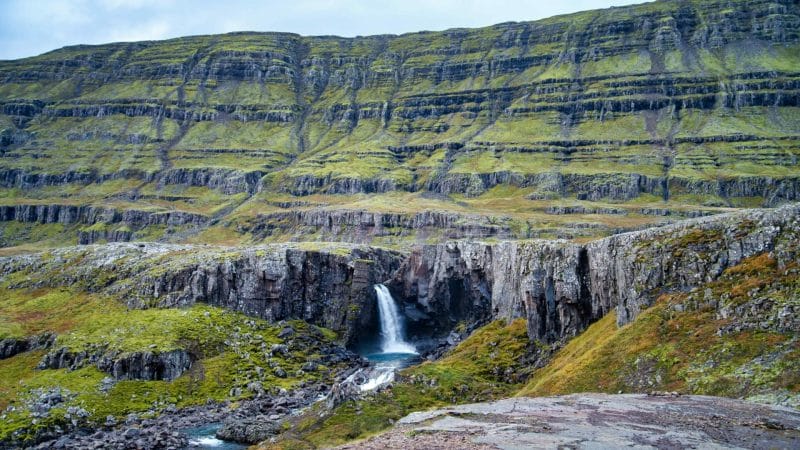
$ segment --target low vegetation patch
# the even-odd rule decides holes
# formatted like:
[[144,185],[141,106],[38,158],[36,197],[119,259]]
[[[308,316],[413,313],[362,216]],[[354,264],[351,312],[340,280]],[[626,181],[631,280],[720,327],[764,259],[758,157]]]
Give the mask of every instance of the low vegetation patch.
[[[108,419],[119,420],[132,413],[154,417],[166,408],[202,404],[208,401],[238,400],[254,396],[260,391],[269,392],[283,388],[290,389],[301,382],[330,381],[339,363],[332,367],[326,366],[323,354],[337,336],[333,333],[299,321],[270,325],[264,321],[214,307],[202,305],[179,309],[128,310],[113,300],[94,295],[63,290],[31,290],[9,290],[8,300],[0,304],[3,319],[0,328],[4,337],[25,337],[47,330],[59,333],[53,349],[66,348],[70,351],[113,355],[117,358],[133,352],[158,353],[176,349],[186,350],[196,359],[189,369],[174,381],[115,380],[90,362],[71,369],[36,369],[47,351],[26,352],[0,361],[0,407],[4,410],[0,416],[0,442],[30,443],[43,433],[80,424],[100,425]],[[310,361],[315,362],[315,370],[304,372],[301,366]],[[287,326],[294,331],[287,336],[277,337]]]

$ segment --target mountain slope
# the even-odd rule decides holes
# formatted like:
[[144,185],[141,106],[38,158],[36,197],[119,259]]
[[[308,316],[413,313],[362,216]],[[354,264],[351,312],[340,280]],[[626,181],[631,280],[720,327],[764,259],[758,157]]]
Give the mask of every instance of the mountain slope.
[[[183,241],[207,227],[200,239],[230,242],[320,238],[394,245],[464,236],[594,236],[665,220],[663,215],[694,216],[740,206],[770,206],[798,198],[800,10],[796,2],[741,1],[664,1],[483,28],[350,38],[306,37],[283,33],[238,33],[158,41],[69,47],[32,58],[0,62],[0,203],[5,203],[0,241],[6,245],[37,242],[52,244],[144,239]],[[415,219],[415,212],[450,210],[455,216],[447,227]],[[371,225],[357,218],[329,219],[332,210],[380,213]],[[67,214],[52,214],[53,206],[67,204],[84,210]],[[103,205],[103,214],[83,211]],[[386,213],[399,214],[402,220],[384,218]]]

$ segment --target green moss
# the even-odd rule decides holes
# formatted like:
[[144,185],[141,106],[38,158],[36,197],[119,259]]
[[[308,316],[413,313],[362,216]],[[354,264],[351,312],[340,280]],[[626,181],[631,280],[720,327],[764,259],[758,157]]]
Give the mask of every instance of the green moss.
[[373,434],[390,426],[397,420],[410,412],[449,404],[488,400],[509,395],[521,386],[530,370],[523,360],[530,347],[524,320],[516,320],[507,324],[501,321],[494,322],[478,330],[440,360],[424,363],[400,372],[396,381],[391,388],[357,401],[350,401],[338,407],[330,414],[320,417],[317,410],[309,411],[294,422],[292,427],[274,448],[289,448],[293,445],[312,445],[316,447],[334,445]]
[[[296,387],[298,383],[327,379],[335,367],[319,366],[317,371],[306,373],[300,369],[305,362],[319,360],[321,347],[336,338],[335,333],[298,321],[289,322],[296,332],[287,355],[269,353],[271,345],[283,342],[277,336],[282,327],[269,325],[264,321],[213,307],[199,305],[184,309],[127,310],[113,301],[89,294],[73,294],[67,290],[11,291],[12,297],[0,304],[3,336],[26,336],[47,330],[59,332],[55,348],[65,347],[75,352],[160,352],[176,349],[185,349],[197,358],[191,369],[173,381],[119,381],[107,392],[101,391],[101,380],[109,376],[91,365],[74,370],[35,370],[43,355],[42,351],[23,353],[0,362],[0,409],[12,403],[16,411],[5,415],[0,432],[0,441],[32,439],[37,431],[65,423],[64,411],[70,406],[78,406],[89,412],[88,422],[101,424],[108,415],[120,418],[130,413],[157,415],[160,410],[171,405],[181,407],[213,401],[234,400],[255,394],[246,387],[253,381],[259,381],[265,390]],[[28,402],[38,390],[66,389],[68,398],[44,420],[32,425]],[[283,379],[275,375],[269,364],[278,365],[289,375]]]

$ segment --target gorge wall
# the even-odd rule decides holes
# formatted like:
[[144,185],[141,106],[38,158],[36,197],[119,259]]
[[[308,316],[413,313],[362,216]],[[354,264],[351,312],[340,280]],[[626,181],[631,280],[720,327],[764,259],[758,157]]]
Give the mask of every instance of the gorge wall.
[[771,210],[754,210],[684,221],[669,226],[622,234],[582,244],[559,241],[512,241],[490,244],[475,242],[452,242],[419,248],[411,254],[388,284],[398,296],[409,303],[411,321],[420,322],[418,326],[448,330],[463,322],[483,322],[498,318],[527,318],[530,339],[551,343],[575,336],[593,322],[615,309],[619,326],[632,321],[663,293],[687,291],[717,279],[728,268],[751,256],[769,252],[781,268],[796,262],[800,246],[800,206],[793,205]]
[[340,332],[343,342],[356,342],[358,330],[375,326],[371,323],[375,307],[373,285],[386,279],[399,265],[402,259],[399,253],[367,247],[333,246],[310,249],[301,246],[281,245],[243,249],[206,246],[178,246],[147,243],[143,244],[115,244],[60,249],[44,253],[0,259],[0,273],[10,288],[26,288],[72,286],[91,292],[104,292],[133,308],[166,307],[184,307],[201,302],[275,322],[285,319],[299,319]]
[[727,268],[768,251],[782,268],[797,260],[800,237],[800,205],[789,205],[775,209],[753,210],[687,220],[668,226],[621,234],[583,244],[542,240],[508,241],[493,244],[475,241],[457,241],[419,247],[407,254],[370,247],[340,244],[277,244],[246,249],[226,247],[127,243],[65,248],[37,254],[0,258],[0,275],[10,288],[34,288],[46,286],[76,286],[91,292],[106,292],[134,308],[189,306],[199,301],[275,322],[284,319],[300,319],[338,331],[344,341],[353,344],[376,333],[377,317],[374,284],[385,283],[402,305],[412,339],[440,338],[460,327],[471,327],[495,319],[527,318],[529,338],[551,344],[576,335],[592,323],[615,309],[619,326],[632,321],[663,293],[687,291],[719,278]]

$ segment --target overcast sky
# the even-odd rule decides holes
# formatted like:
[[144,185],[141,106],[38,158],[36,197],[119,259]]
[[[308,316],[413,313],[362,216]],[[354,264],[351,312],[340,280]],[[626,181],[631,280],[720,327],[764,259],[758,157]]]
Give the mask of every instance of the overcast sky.
[[234,31],[282,31],[310,35],[331,35],[348,36],[380,34],[396,34],[424,30],[440,30],[456,27],[478,27],[502,22],[532,20],[570,12],[644,2],[619,0],[374,0],[76,0],[0,0],[0,59],[12,59],[35,55],[67,45],[162,39],[190,35],[222,33]]

